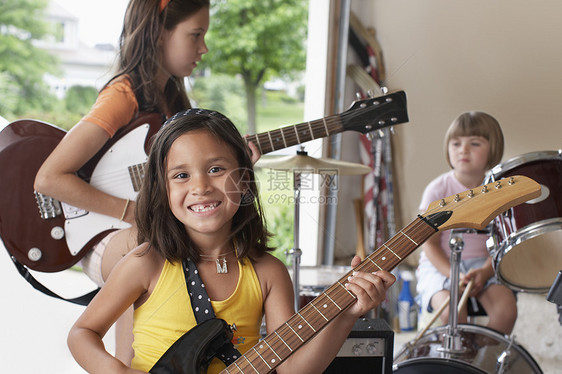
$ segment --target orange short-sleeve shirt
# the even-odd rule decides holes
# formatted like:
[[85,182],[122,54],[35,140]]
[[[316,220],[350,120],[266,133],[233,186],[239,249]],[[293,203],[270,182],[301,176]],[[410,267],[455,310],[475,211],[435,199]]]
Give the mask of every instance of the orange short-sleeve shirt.
[[136,98],[130,81],[126,75],[117,78],[101,91],[95,103],[89,112],[82,120],[91,122],[103,128],[111,137],[122,127],[128,124],[138,112],[138,103]]

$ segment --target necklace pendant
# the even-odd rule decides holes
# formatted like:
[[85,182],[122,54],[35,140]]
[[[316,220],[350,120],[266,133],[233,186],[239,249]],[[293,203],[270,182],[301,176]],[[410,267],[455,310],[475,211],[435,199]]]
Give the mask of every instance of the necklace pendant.
[[220,274],[224,274],[228,273],[227,262],[226,258],[223,258],[223,262],[221,267],[220,259],[216,259],[217,273]]

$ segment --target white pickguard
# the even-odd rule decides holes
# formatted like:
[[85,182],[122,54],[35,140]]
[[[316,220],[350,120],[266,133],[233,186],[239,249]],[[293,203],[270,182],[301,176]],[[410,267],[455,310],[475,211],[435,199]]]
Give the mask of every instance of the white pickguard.
[[[130,166],[147,163],[147,156],[144,150],[144,145],[150,126],[146,124],[136,128],[124,136],[118,141],[102,156],[91,175],[90,184],[98,189],[111,195],[125,199],[135,200],[137,195],[132,183],[128,168]],[[130,227],[130,224],[113,217],[77,209],[67,205],[64,207],[65,213],[65,232],[67,245],[71,253],[75,255],[95,236],[104,231]]]

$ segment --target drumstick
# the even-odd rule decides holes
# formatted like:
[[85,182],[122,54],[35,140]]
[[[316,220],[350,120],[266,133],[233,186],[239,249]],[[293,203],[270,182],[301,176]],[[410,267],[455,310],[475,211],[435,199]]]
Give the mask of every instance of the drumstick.
[[473,279],[471,279],[468,283],[465,290],[462,295],[458,305],[458,312],[459,314],[464,307],[466,303],[470,293],[473,286]]
[[[442,313],[449,303],[450,301],[450,294],[440,307],[427,325],[417,334],[412,343],[407,344],[415,345],[417,342],[433,324]],[[473,280],[471,279],[462,295],[457,309],[459,313],[464,306],[471,290],[473,285]],[[463,283],[461,282],[459,286]]]

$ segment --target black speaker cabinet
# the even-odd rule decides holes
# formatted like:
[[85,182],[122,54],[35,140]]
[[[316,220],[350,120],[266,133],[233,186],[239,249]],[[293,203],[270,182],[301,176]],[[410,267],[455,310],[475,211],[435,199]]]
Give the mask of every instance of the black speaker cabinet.
[[336,357],[324,372],[324,374],[340,374],[344,373],[363,374],[377,374],[381,373],[388,374],[392,374],[394,337],[394,332],[390,327],[387,322],[381,319],[376,319],[362,318],[357,321],[345,342]]

